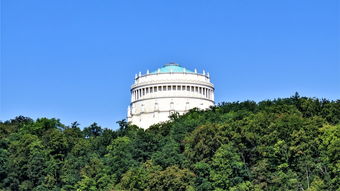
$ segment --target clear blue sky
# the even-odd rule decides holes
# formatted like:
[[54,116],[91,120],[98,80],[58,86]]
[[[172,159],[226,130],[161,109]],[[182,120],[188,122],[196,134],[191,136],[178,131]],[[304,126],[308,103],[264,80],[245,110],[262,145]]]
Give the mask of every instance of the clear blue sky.
[[203,1],[193,0],[150,1],[110,0],[91,1],[83,0],[1,0],[1,88],[0,117],[2,121],[21,115],[32,117],[53,117],[58,118],[67,125],[76,120],[84,127],[95,121],[104,127],[117,128],[116,121],[125,118],[130,98],[129,89],[135,74],[141,71],[145,73],[147,69],[154,70],[169,62],[176,62],[192,70],[196,67],[200,72],[204,69],[210,73],[216,88],[216,102],[227,101],[260,100],[292,96],[296,91],[305,96],[333,99],[340,99],[340,3],[336,0],[300,0],[257,1],[231,0],[207,0]]

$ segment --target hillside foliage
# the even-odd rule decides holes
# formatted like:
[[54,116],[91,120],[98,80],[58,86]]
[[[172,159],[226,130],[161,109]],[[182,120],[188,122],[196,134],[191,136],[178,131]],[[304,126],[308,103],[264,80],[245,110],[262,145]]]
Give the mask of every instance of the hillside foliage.
[[36,120],[21,116],[0,123],[0,190],[41,191],[47,190],[64,191],[78,190],[91,191],[102,190],[195,191],[214,190],[247,191],[258,190],[276,191],[303,190],[307,191],[326,190],[337,190],[340,186],[340,100],[332,101],[321,99],[301,97],[297,94],[289,98],[262,101],[258,103],[251,101],[223,103],[204,111],[194,109],[182,116],[174,114],[168,122],[154,125],[144,130],[128,123],[124,120],[118,122],[120,127],[117,131],[104,128],[95,123],[83,129],[75,122],[68,126],[63,124],[57,119],[40,118]]

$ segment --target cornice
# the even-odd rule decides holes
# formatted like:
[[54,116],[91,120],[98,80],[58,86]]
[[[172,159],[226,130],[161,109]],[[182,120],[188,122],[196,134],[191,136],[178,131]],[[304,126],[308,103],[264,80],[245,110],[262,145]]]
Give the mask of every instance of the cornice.
[[214,85],[210,82],[206,82],[194,80],[162,80],[160,81],[153,81],[138,83],[136,83],[131,86],[131,90],[135,89],[136,88],[151,86],[164,85],[196,85],[205,86],[214,89]]
[[206,98],[199,97],[187,96],[159,96],[161,97],[151,98],[144,98],[134,101],[132,101],[130,105],[135,104],[135,103],[147,100],[155,100],[162,99],[177,98],[183,98],[196,99],[208,101],[212,103],[212,104],[216,104],[215,103],[213,100]]

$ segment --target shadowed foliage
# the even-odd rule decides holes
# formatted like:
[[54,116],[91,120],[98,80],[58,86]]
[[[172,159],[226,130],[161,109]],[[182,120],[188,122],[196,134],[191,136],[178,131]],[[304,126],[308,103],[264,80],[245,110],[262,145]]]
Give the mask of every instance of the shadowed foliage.
[[57,191],[86,190],[184,190],[230,190],[234,191],[267,190],[309,190],[335,190],[339,188],[340,144],[340,100],[332,101],[321,99],[302,97],[297,94],[289,98],[268,100],[257,103],[252,101],[223,103],[204,111],[194,109],[183,115],[173,114],[169,121],[154,125],[148,129],[144,130],[123,120],[118,122],[120,128],[115,131],[102,127],[96,123],[81,129],[76,121],[69,126],[63,124],[57,119],[42,118],[35,120],[21,116],[0,123],[0,190],[53,190]]

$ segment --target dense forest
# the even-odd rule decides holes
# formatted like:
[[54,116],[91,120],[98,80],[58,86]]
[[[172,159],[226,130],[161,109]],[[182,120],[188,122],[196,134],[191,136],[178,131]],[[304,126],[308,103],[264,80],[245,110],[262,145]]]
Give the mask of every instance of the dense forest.
[[194,109],[182,116],[175,114],[171,116],[169,121],[151,126],[148,130],[144,130],[128,123],[124,120],[118,122],[120,127],[117,131],[104,128],[95,123],[81,130],[77,122],[65,126],[57,119],[40,118],[36,120],[21,116],[0,123],[0,190],[64,190],[142,190],[159,191],[164,190],[181,191],[226,190],[239,191],[262,190],[278,191],[297,190],[339,190],[340,182],[339,172],[340,168],[340,100],[332,101],[321,99],[301,97],[297,94],[289,98],[262,101],[257,103],[252,101],[222,103],[204,111]]

